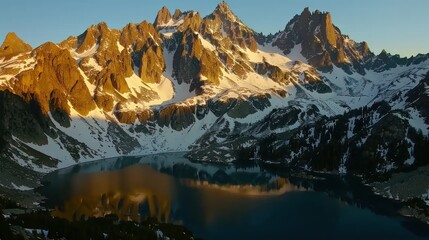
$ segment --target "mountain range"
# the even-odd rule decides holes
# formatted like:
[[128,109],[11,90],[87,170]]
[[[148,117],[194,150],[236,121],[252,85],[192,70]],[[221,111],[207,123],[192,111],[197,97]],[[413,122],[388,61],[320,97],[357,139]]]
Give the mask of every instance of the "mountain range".
[[[302,168],[306,170],[356,174],[369,181],[386,181],[400,173],[414,173],[421,167],[427,167],[429,112],[429,54],[421,54],[406,59],[383,51],[378,55],[372,52],[366,42],[355,42],[333,24],[330,13],[305,9],[286,24],[285,28],[277,33],[268,35],[255,32],[237,17],[223,1],[209,16],[202,17],[198,12],[177,10],[173,13],[165,7],[160,10],[154,22],[131,23],[119,30],[110,28],[103,22],[89,27],[80,36],[72,36],[59,43],[46,42],[34,49],[12,32],[7,35],[0,49],[0,160],[15,172],[47,172],[85,161],[125,155],[140,155],[163,152],[188,151],[187,156],[194,161],[224,163],[258,161],[264,164]],[[411,197],[425,198],[429,186],[421,184],[408,193],[384,189],[386,193],[404,199]],[[21,185],[29,184],[23,176]],[[2,186],[12,187],[10,183],[2,182]],[[411,180],[401,184],[414,184]]]

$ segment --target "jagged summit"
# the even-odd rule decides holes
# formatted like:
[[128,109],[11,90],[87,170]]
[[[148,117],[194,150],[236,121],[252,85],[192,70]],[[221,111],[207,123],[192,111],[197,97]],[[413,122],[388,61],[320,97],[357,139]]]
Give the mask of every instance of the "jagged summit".
[[172,33],[177,31],[177,30],[182,32],[190,28],[194,31],[199,31],[201,21],[201,17],[198,12],[194,11],[187,11],[183,12],[177,8],[172,16],[170,12],[165,6],[159,10],[156,18],[153,24],[155,28],[159,31],[164,30],[164,33]]
[[81,53],[88,50],[94,46],[95,44],[99,44],[100,42],[102,37],[107,35],[110,30],[105,22],[101,22],[99,23],[91,26],[82,34],[78,36],[78,48],[76,52]]
[[223,1],[218,5],[212,13],[204,18],[202,29],[202,34],[207,34],[222,35],[219,37],[225,37],[229,39],[233,44],[237,44],[243,48],[247,48],[255,52],[257,49],[256,33],[252,29],[247,26],[235,15],[227,4],[227,3]]
[[0,58],[5,57],[7,58],[15,55],[20,53],[27,52],[32,50],[32,47],[19,38],[14,32],[9,32],[6,36],[4,41],[2,45],[0,47]]
[[291,40],[295,43],[301,43],[305,41],[310,38],[317,37],[325,47],[332,48],[337,48],[337,35],[341,34],[340,30],[333,25],[331,16],[329,12],[322,12],[318,10],[311,12],[307,6],[300,15],[297,15],[286,25],[285,32],[294,32],[295,34]]
[[[300,14],[303,15],[311,15],[311,12],[308,6],[304,8],[302,13]],[[318,11],[320,10],[315,10]]]
[[343,69],[350,73],[354,70],[362,74],[365,74],[364,66],[364,62],[373,55],[370,51],[366,42],[356,43],[347,36],[342,34],[340,29],[333,24],[330,12],[323,12],[319,10],[311,12],[309,8],[305,8],[301,14],[295,16],[286,26],[284,31],[279,33],[273,42],[273,45],[278,47],[287,54],[294,51],[299,51],[308,61],[312,65],[322,70],[330,70],[334,65]]
[[215,9],[215,12],[218,12],[228,14],[233,14],[234,16],[234,14],[231,10],[228,4],[224,1],[223,1],[219,3]]
[[163,6],[158,12],[158,13],[155,19],[154,24],[155,27],[165,25],[170,21],[172,17],[170,12],[168,8],[165,6]]
[[178,20],[182,14],[182,11],[180,9],[176,9],[174,13],[172,18],[175,20]]
[[236,15],[231,9],[229,5],[224,1],[222,1],[217,5],[215,9],[211,15],[219,16],[224,21],[229,20],[227,21],[235,22],[240,24],[245,25]]

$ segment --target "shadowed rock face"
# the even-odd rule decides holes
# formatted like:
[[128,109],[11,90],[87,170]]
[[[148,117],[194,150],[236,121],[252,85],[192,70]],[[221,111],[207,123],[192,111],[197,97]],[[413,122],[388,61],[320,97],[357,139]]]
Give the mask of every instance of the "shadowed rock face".
[[3,43],[0,47],[0,59],[4,57],[5,58],[9,58],[16,55],[20,53],[24,53],[32,50],[32,47],[19,38],[15,33],[11,32],[7,34]]
[[67,96],[62,92],[56,89],[54,89],[51,93],[50,99],[49,106],[52,116],[61,126],[66,127],[70,127],[70,118],[69,120],[70,110],[67,100]]
[[428,89],[429,83],[429,72],[424,79],[414,88],[409,91],[406,96],[407,98],[407,103],[418,109],[424,118],[426,123],[429,124],[429,93]]
[[418,54],[417,56],[413,56],[409,58],[405,57],[401,57],[397,54],[393,55],[389,53],[384,50],[382,50],[379,55],[376,56],[366,62],[365,67],[379,73],[385,71],[395,68],[399,66],[408,66],[412,64],[418,64],[425,61],[429,58],[429,54]]
[[41,113],[35,102],[28,103],[22,98],[6,90],[7,91],[0,91],[0,113],[2,117],[0,119],[0,130],[1,134],[0,138],[8,142],[10,141],[9,139],[12,135],[20,139],[25,142],[31,142],[37,144],[47,144],[47,138],[44,133],[44,129],[47,125],[46,120]]

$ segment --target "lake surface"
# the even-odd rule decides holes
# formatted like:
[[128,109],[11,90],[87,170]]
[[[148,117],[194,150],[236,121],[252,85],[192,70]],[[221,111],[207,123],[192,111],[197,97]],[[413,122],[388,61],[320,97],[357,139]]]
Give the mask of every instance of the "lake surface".
[[141,157],[128,157],[109,159],[78,165],[52,173],[46,176],[43,187],[38,190],[47,198],[45,205],[53,210],[52,214],[72,221],[87,216],[101,217],[112,213],[124,220],[140,221],[149,217],[153,217],[161,221],[185,225],[198,237],[210,240],[219,239],[400,239],[428,239],[429,225],[396,214],[401,204],[374,195],[356,179],[326,175],[310,176],[300,173],[291,173],[284,171],[275,174],[256,167],[238,169],[232,166],[213,165],[192,163],[185,159],[182,153],[170,153]]

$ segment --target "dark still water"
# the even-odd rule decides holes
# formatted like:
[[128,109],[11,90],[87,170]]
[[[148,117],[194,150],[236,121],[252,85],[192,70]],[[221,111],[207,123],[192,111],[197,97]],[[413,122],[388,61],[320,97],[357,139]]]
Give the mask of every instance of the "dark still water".
[[122,219],[137,221],[150,217],[154,217],[161,221],[183,224],[194,232],[196,236],[206,239],[387,239],[428,239],[427,231],[429,226],[409,218],[399,216],[395,213],[400,207],[398,203],[372,195],[369,190],[355,179],[341,178],[337,176],[325,176],[309,177],[302,174],[283,173],[274,174],[258,168],[237,169],[231,166],[208,165],[192,163],[184,158],[182,153],[171,153],[149,156],[108,159],[79,165],[49,174],[45,180],[45,186],[39,190],[47,198],[46,203],[47,207],[54,209],[52,214],[72,221],[87,216],[102,216],[114,213]]

